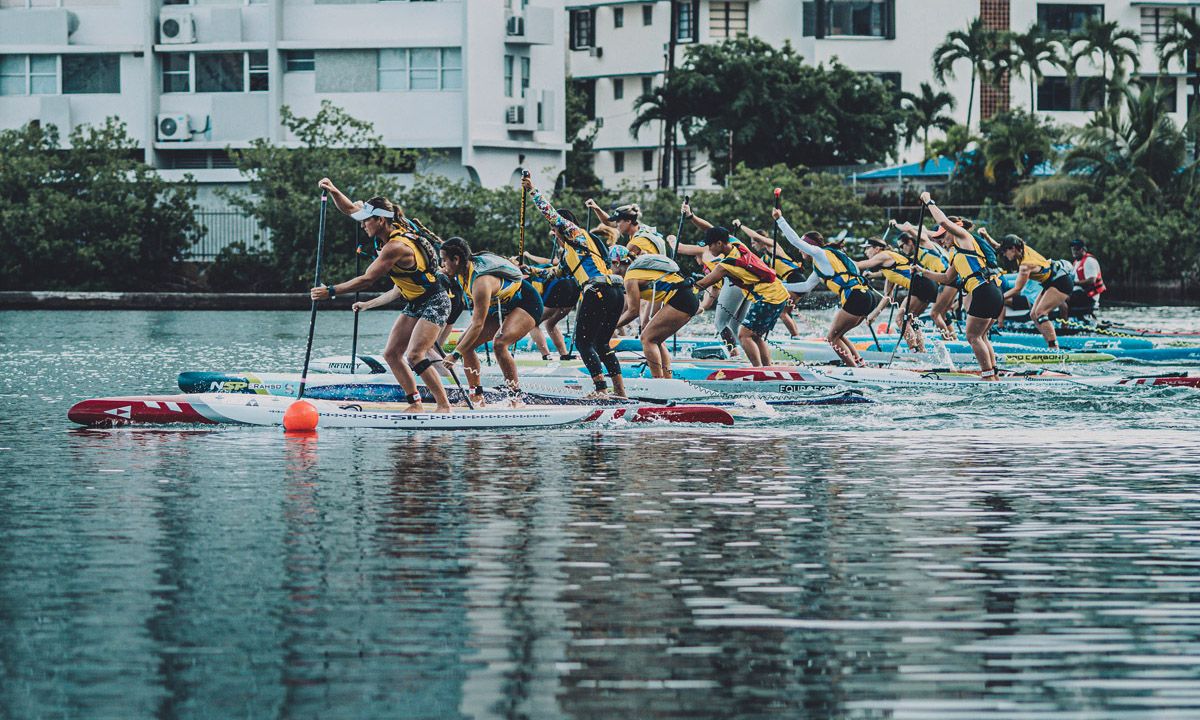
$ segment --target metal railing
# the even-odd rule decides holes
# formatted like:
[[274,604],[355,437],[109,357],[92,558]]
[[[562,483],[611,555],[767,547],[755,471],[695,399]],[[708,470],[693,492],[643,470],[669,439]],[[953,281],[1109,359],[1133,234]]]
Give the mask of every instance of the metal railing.
[[193,261],[213,261],[221,250],[236,242],[244,243],[248,251],[255,252],[271,250],[270,233],[260,228],[254,218],[239,212],[233,211],[199,210],[195,215],[197,222],[206,228],[205,233],[185,254],[185,259]]

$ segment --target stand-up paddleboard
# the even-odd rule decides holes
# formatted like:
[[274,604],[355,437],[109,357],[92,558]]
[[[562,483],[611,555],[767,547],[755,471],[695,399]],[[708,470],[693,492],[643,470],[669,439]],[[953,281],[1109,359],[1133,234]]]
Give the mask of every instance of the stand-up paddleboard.
[[[185,393],[249,393],[296,397],[302,376],[291,373],[184,372],[177,377],[178,387]],[[306,385],[306,396],[322,399],[358,399],[399,402],[405,399],[403,391],[390,373],[373,375],[309,374]],[[628,396],[657,401],[677,401],[707,399],[716,396],[713,392],[676,379],[631,378],[625,381]],[[589,377],[576,373],[569,376],[521,376],[522,390],[527,393],[565,398],[577,398],[590,393],[595,389]],[[448,394],[457,394],[457,388],[446,387]]]
[[[405,404],[308,400],[319,412],[318,428],[345,427],[424,430],[499,429],[557,426],[609,421],[733,424],[733,417],[723,408],[700,405],[672,405],[664,406],[626,405],[598,407],[589,405],[543,406],[514,409],[457,410],[450,414],[404,412]],[[81,425],[106,426],[133,424],[236,424],[280,426],[286,409],[296,400],[286,397],[240,394],[192,394],[187,395],[122,397],[91,399],[76,404],[68,412],[68,419]]]
[[1180,387],[1200,387],[1200,376],[1177,374],[1146,376],[1084,376],[1023,374],[1003,375],[998,382],[982,380],[977,374],[948,371],[914,371],[891,368],[802,368],[775,367],[771,368],[730,368],[713,373],[708,380],[730,383],[763,383],[764,391],[774,391],[775,385],[789,383],[816,386],[823,380],[850,386],[861,385],[883,388],[902,387],[971,387],[1036,389],[1041,388],[1063,389],[1171,386]]

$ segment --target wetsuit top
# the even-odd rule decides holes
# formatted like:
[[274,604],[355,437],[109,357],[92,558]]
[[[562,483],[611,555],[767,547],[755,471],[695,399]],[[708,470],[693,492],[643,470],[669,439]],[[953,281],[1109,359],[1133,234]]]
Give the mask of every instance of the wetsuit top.
[[560,266],[566,268],[574,279],[582,286],[590,282],[612,283],[611,271],[608,264],[606,246],[585,230],[565,219],[534,189],[531,193],[534,204],[552,226],[561,232],[563,254]]
[[398,262],[388,270],[388,276],[406,301],[415,301],[440,288],[436,273],[432,267],[432,259],[427,257],[421,246],[420,237],[394,224],[393,229],[388,238],[388,243],[400,243],[408,247],[414,254],[415,262],[413,267],[403,269]]

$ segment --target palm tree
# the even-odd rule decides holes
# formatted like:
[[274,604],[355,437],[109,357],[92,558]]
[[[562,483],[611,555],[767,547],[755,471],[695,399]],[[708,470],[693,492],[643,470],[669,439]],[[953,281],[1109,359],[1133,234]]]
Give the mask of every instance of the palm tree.
[[[1161,72],[1167,75],[1167,66],[1172,59],[1178,59],[1184,67],[1193,88],[1193,97],[1200,97],[1200,68],[1197,61],[1200,57],[1200,20],[1181,12],[1173,15],[1171,28],[1159,38],[1157,48]],[[1189,103],[1188,111],[1189,125],[1195,125],[1195,103]],[[1200,145],[1193,136],[1193,159],[1200,157]]]
[[1036,115],[1018,109],[993,117],[986,127],[986,137],[982,149],[985,161],[984,174],[988,181],[993,183],[997,182],[997,169],[1011,170],[1018,180],[1028,180],[1037,166],[1052,156],[1055,133],[1052,127],[1041,121]]
[[946,132],[955,124],[952,116],[943,113],[943,110],[953,110],[957,102],[951,93],[944,91],[935,92],[929,83],[921,82],[919,95],[906,92],[901,92],[901,101],[908,104],[904,107],[904,135],[905,147],[909,147],[920,133],[925,154],[922,166],[931,159],[929,139],[930,130],[937,129]]
[[[1122,29],[1116,21],[1104,22],[1090,17],[1081,29],[1067,38],[1071,48],[1071,68],[1074,73],[1085,58],[1101,66],[1102,72],[1099,78],[1101,96],[1105,98],[1105,104],[1111,107],[1119,103],[1122,93],[1111,85],[1127,77],[1124,66],[1131,63],[1133,71],[1137,69],[1140,38],[1137,32],[1131,29]],[[1112,65],[1112,77],[1108,74]]]
[[971,133],[968,126],[956,124],[946,130],[945,135],[942,139],[933,141],[930,145],[928,152],[935,157],[944,157],[951,160],[953,164],[951,176],[957,173],[958,168],[964,158],[971,152],[972,146],[978,144],[979,138]]
[[947,34],[945,41],[934,50],[932,59],[934,76],[938,82],[944,84],[947,77],[954,78],[954,66],[961,60],[966,60],[971,68],[971,76],[968,108],[966,126],[970,126],[977,78],[987,75],[989,64],[993,58],[993,49],[996,42],[996,32],[984,25],[981,19],[977,17],[969,23],[965,30],[955,30]]
[[1016,74],[1028,77],[1030,85],[1030,112],[1035,111],[1036,88],[1041,84],[1045,76],[1042,70],[1043,66],[1065,69],[1068,65],[1061,54],[1061,43],[1053,37],[1042,32],[1036,22],[1024,33],[1015,33],[1011,35],[1012,52],[1012,69]]
[[1122,110],[1111,125],[1097,122],[1077,131],[1077,143],[1064,157],[1062,173],[1087,174],[1096,186],[1102,186],[1109,178],[1125,178],[1133,186],[1146,192],[1156,194],[1179,176],[1179,171],[1185,160],[1185,139],[1168,112],[1166,101],[1169,91],[1151,83],[1140,88],[1128,87],[1122,91]]

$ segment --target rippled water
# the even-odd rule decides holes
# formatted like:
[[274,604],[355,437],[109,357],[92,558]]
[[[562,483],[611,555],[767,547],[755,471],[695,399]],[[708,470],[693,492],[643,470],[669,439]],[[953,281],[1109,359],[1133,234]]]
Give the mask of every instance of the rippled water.
[[[0,717],[642,718],[917,717],[1197,717],[1200,713],[1200,468],[1196,452],[1200,394],[1192,390],[1099,393],[876,396],[874,405],[805,409],[731,428],[616,428],[508,433],[407,434],[388,431],[324,431],[315,438],[292,438],[270,428],[72,431],[64,410],[83,396],[170,391],[180,369],[293,369],[301,363],[308,313],[0,313],[0,625]],[[349,352],[349,330],[322,317],[315,355]],[[365,348],[378,346],[391,316],[364,315]]]

